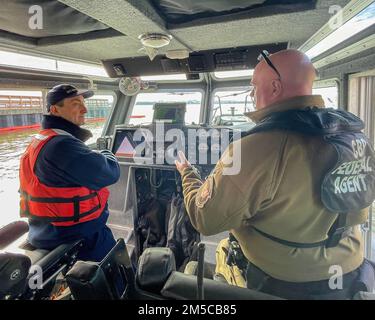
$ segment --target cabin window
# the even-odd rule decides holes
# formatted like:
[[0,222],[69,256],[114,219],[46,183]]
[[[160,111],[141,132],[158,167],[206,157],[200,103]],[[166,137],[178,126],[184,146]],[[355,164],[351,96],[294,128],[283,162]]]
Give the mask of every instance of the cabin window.
[[214,101],[210,119],[210,123],[214,125],[234,125],[249,122],[250,120],[243,114],[246,112],[253,111],[254,109],[252,102],[249,95],[249,91],[248,87],[244,87],[237,90],[230,90],[216,91],[213,96],[214,96]]
[[147,76],[140,76],[141,80],[146,81],[168,81],[183,80],[187,80],[186,74],[167,74],[165,75]]
[[336,86],[329,86],[325,87],[313,88],[313,94],[316,95],[321,95],[324,101],[327,108],[333,108],[337,109],[338,107],[338,87]]
[[[348,88],[349,92],[348,97],[348,110],[363,120],[365,124],[364,132],[375,148],[375,125],[374,121],[375,109],[375,69],[371,70],[368,70],[364,72],[355,74],[349,76],[349,84]],[[375,202],[373,202],[370,211],[368,223],[363,226],[364,236],[366,240],[365,247],[365,253],[367,258],[374,260],[375,258],[375,245],[374,241],[375,237]]]
[[82,127],[91,131],[93,135],[85,144],[89,145],[96,142],[97,138],[99,138],[102,134],[106,121],[109,116],[111,111],[114,104],[114,96],[109,94],[105,94],[101,95],[97,94],[92,97],[85,100],[88,111],[86,115],[86,124]]
[[372,3],[367,7],[337,29],[330,34],[325,38],[307,51],[306,53],[311,60],[316,57],[330,49],[362,31],[375,23],[375,3]]
[[58,71],[70,73],[75,73],[87,75],[97,76],[104,77],[108,77],[108,76],[105,70],[102,66],[98,66],[86,64],[77,63],[64,61],[60,61],[56,60],[57,71]]
[[174,91],[172,92],[142,93],[137,95],[135,102],[130,115],[127,120],[128,124],[134,125],[147,124],[152,122],[154,112],[153,107],[154,103],[158,103],[162,102],[166,103],[175,102],[186,102],[185,124],[199,124],[200,119],[202,96],[202,92],[182,91]]
[[241,78],[249,78],[253,75],[254,71],[254,69],[246,69],[244,70],[225,71],[222,71],[214,72],[214,76],[219,79]]
[[39,131],[43,110],[43,104],[42,91],[30,90],[24,90],[13,88],[0,90],[0,187],[0,202],[4,208],[0,217],[0,227],[9,223],[15,220],[19,217],[19,178],[18,169],[19,171],[20,158],[23,153],[35,134]]
[[103,77],[108,77],[107,73],[103,67],[98,65],[78,63],[74,62],[70,62],[58,60],[25,54],[11,52],[5,51],[0,51],[0,65],[10,66],[14,67],[23,68],[29,68],[37,70],[43,70],[75,74],[96,76]]

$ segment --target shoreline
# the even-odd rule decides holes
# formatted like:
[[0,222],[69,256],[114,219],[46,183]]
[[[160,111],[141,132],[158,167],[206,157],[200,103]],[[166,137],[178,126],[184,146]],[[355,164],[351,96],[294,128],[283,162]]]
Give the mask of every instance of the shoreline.
[[[0,128],[0,134],[3,133],[7,133],[11,131],[16,131],[30,129],[36,129],[40,128],[40,123],[36,124],[26,125],[20,126],[16,126]],[[86,120],[86,123],[90,123],[97,122],[105,121],[105,118],[88,118],[84,120]]]

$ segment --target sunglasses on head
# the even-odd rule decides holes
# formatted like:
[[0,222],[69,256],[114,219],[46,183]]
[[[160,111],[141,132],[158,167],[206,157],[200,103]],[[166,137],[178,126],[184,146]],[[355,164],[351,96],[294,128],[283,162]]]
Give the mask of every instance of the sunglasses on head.
[[269,57],[269,52],[266,50],[262,50],[258,57],[258,61],[261,61],[263,58],[269,66],[276,72],[280,80],[281,80],[281,76],[279,72],[268,57]]

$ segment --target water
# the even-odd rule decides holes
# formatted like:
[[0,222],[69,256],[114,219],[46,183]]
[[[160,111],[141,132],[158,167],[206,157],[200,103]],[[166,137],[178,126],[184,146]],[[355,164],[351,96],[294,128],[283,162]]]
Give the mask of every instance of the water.
[[[0,227],[19,218],[19,196],[18,192],[19,186],[19,161],[21,156],[30,142],[32,138],[38,131],[38,129],[26,129],[24,130],[4,133],[0,133],[0,203],[1,207],[0,220]],[[85,125],[86,128],[92,131],[93,137],[86,143],[94,143],[101,133],[104,122],[96,122]]]

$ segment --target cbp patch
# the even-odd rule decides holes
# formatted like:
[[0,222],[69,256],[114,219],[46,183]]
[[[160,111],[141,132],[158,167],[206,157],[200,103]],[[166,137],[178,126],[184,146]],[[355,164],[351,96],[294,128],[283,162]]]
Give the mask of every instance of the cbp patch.
[[208,201],[210,199],[211,199],[213,187],[213,177],[211,176],[209,176],[202,186],[201,186],[196,195],[195,202],[196,206],[199,208],[203,208]]
[[326,208],[333,212],[356,212],[371,205],[375,197],[375,157],[371,145],[365,136],[360,132],[355,132],[336,135],[325,136],[325,140],[333,145],[337,153],[337,160],[335,165],[326,175],[322,183],[321,196],[322,201]]

